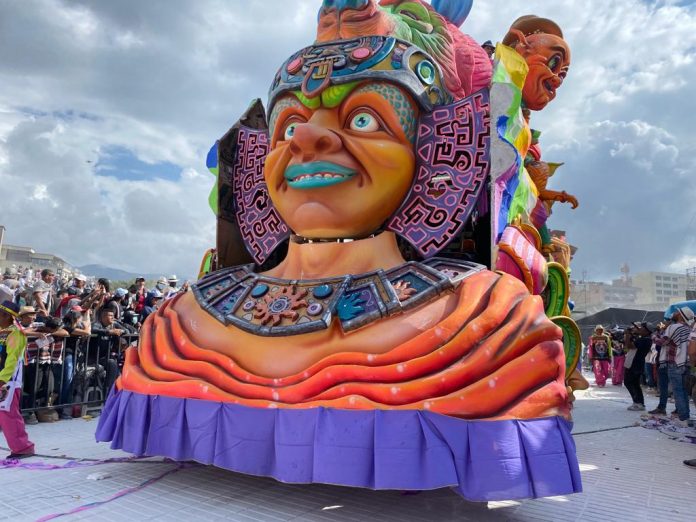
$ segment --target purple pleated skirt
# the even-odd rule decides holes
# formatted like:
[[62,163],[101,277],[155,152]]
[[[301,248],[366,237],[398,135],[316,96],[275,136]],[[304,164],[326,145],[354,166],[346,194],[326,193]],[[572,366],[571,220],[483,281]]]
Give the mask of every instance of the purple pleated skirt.
[[473,501],[504,500],[562,495],[581,492],[581,479],[569,422],[559,417],[528,420],[469,421],[420,410],[344,410],[328,408],[294,409],[264,409],[210,401],[145,395],[121,390],[110,395],[100,418],[96,434],[97,441],[111,442],[111,447],[137,455],[162,456],[181,461],[191,460],[246,474],[268,476],[287,483],[322,483],[375,489],[422,490],[450,487],[467,499]]

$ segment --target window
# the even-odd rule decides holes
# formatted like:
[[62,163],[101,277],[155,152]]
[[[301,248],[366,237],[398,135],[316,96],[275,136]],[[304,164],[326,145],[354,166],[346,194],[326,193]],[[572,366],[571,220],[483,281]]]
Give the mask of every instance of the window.
[[672,281],[675,282],[679,281],[678,280],[678,278],[676,277],[672,277]]

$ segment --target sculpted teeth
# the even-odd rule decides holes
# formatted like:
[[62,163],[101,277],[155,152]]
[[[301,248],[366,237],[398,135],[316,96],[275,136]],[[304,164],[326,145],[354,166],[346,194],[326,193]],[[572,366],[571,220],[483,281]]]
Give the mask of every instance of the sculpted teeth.
[[291,181],[295,182],[310,179],[315,179],[319,178],[328,179],[344,178],[346,177],[340,174],[322,173],[316,174],[304,174]]

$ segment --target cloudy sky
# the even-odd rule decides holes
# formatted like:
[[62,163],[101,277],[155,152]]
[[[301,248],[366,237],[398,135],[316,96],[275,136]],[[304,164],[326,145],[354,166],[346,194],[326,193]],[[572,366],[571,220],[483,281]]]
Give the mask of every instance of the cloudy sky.
[[[9,228],[6,241],[61,255],[75,265],[98,263],[137,272],[194,274],[203,252],[214,244],[215,221],[206,201],[214,179],[204,167],[209,146],[231,126],[254,97],[264,98],[276,69],[291,52],[313,41],[319,0],[1,0],[0,5],[0,223]],[[617,278],[619,266],[628,261],[633,272],[652,270],[681,271],[696,264],[696,96],[696,8],[693,1],[601,0],[478,0],[462,29],[480,41],[501,39],[510,23],[520,15],[532,13],[552,18],[562,26],[573,51],[571,71],[555,102],[534,117],[533,126],[543,131],[542,144],[546,161],[565,161],[550,186],[577,195],[582,204],[576,212],[557,205],[551,226],[567,230],[571,241],[580,248],[574,264],[574,275],[597,280]]]

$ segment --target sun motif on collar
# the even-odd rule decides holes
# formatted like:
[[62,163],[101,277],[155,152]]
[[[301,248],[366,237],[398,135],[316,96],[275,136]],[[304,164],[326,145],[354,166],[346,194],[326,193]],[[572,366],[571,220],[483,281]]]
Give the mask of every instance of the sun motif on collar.
[[295,286],[286,286],[275,289],[264,296],[262,300],[257,303],[255,307],[254,317],[260,321],[263,326],[269,323],[273,326],[279,325],[284,317],[295,321],[298,317],[298,313],[295,311],[308,305],[305,299],[308,293],[306,289],[299,289]]

